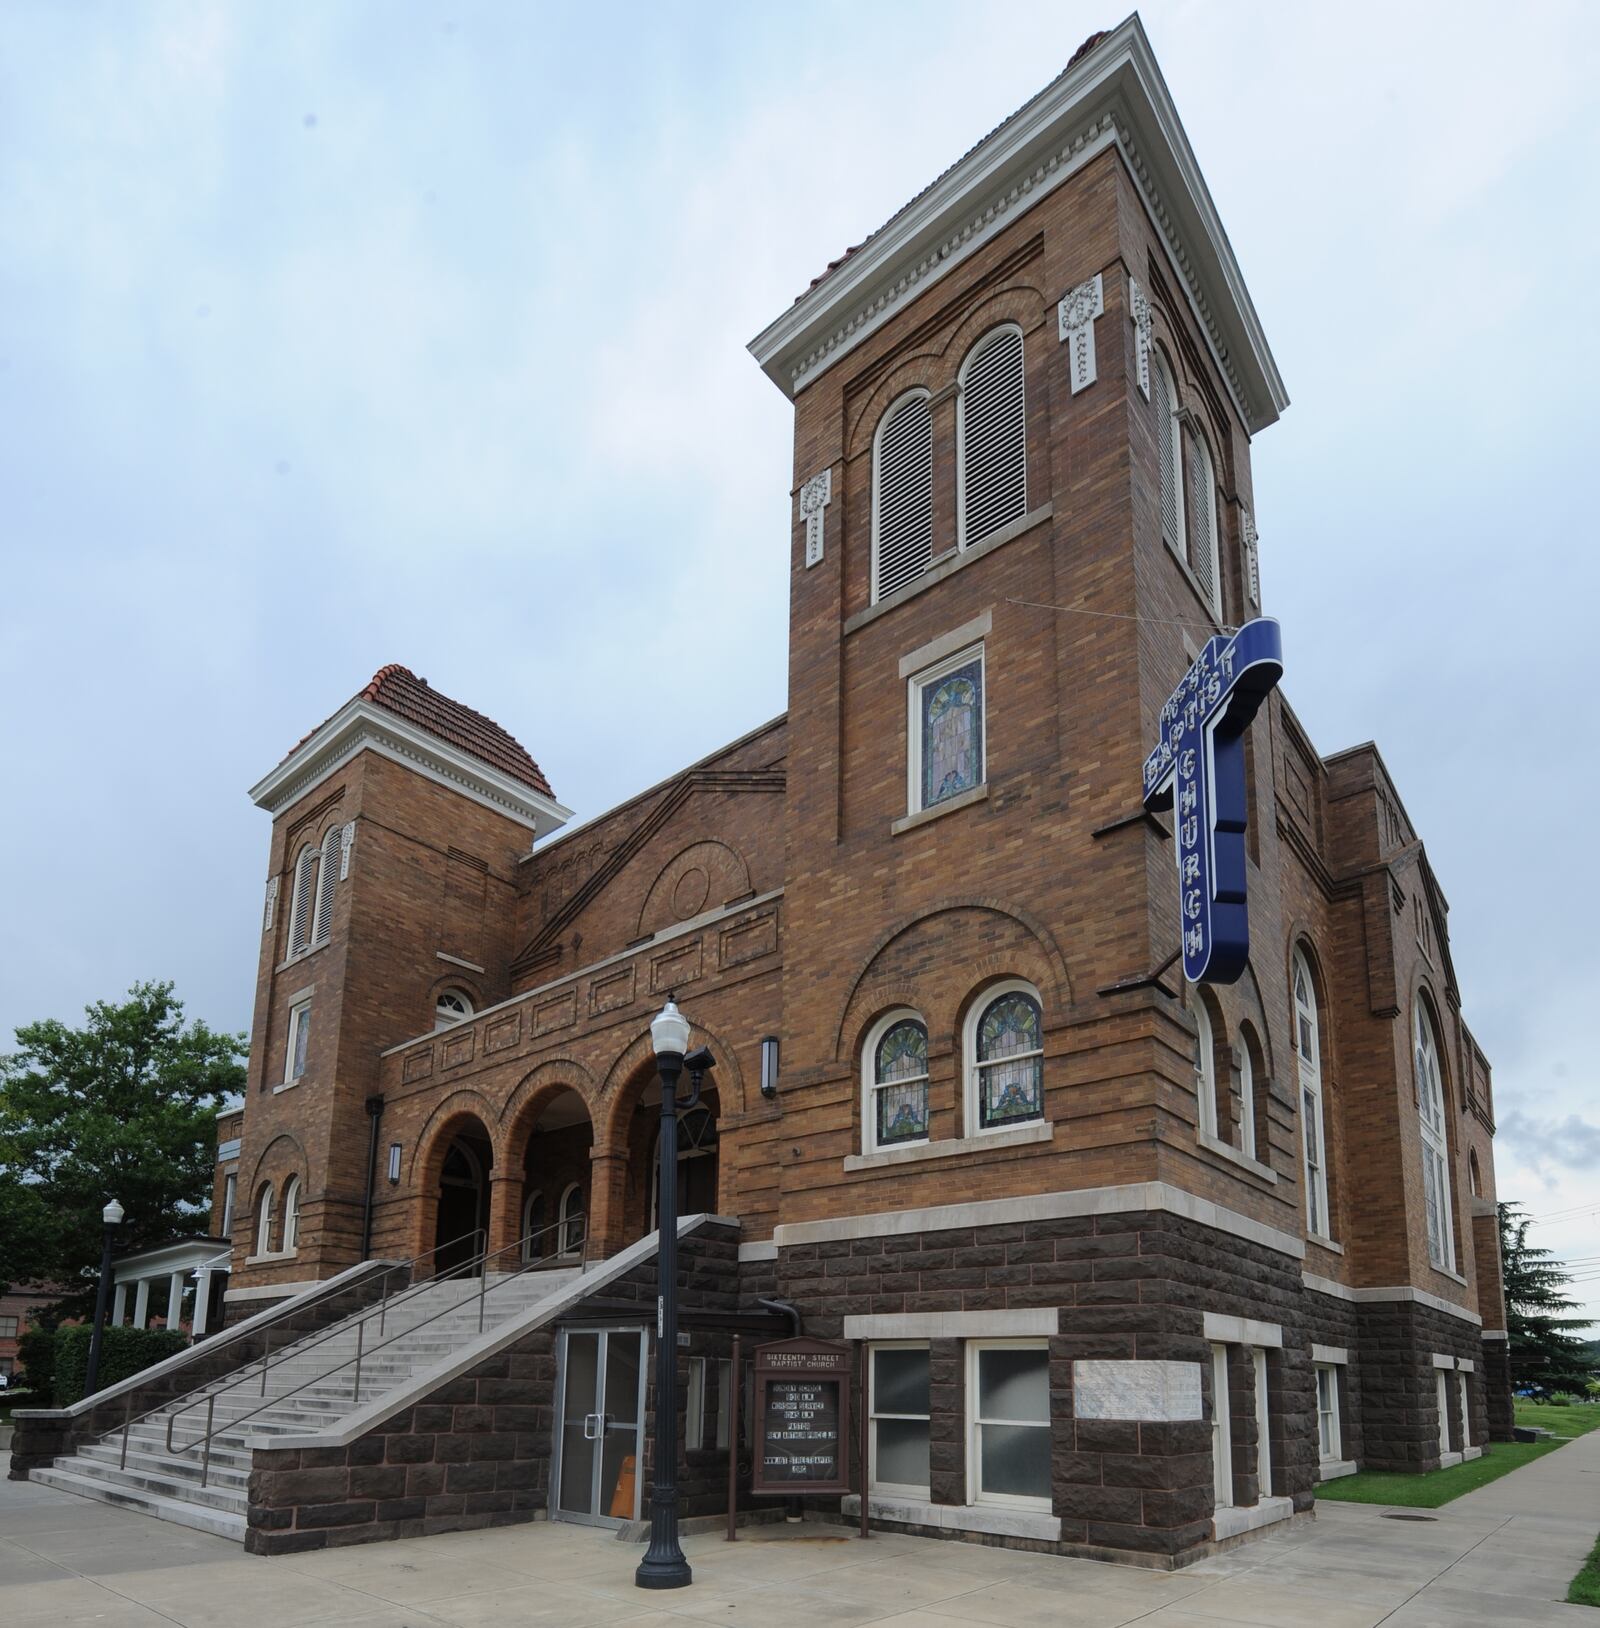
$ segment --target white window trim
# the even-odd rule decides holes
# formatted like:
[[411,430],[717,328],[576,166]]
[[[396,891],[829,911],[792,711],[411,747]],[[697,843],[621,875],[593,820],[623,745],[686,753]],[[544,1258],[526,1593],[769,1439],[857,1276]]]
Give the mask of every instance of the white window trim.
[[1165,390],[1169,404],[1169,421],[1164,427],[1158,422],[1156,427],[1158,437],[1165,435],[1171,452],[1175,492],[1175,520],[1178,536],[1168,537],[1161,512],[1160,487],[1162,445],[1158,440],[1157,455],[1157,508],[1158,528],[1163,540],[1187,568],[1186,527],[1186,496],[1184,488],[1184,465],[1180,415],[1182,408],[1174,374],[1163,345],[1158,341],[1152,348],[1152,363],[1164,373]]
[[1043,1352],[1048,1362],[1048,1340],[1014,1338],[972,1340],[966,1341],[966,1429],[967,1501],[969,1505],[1024,1510],[1048,1513],[1052,1511],[1052,1498],[982,1492],[981,1425],[985,1423],[1016,1424],[1045,1430],[1048,1438],[1053,1426],[1049,1416],[1043,1421],[1002,1419],[986,1421],[978,1411],[978,1366],[980,1352],[993,1349],[1029,1349]]
[[[1044,1005],[1040,992],[1026,980],[1013,978],[986,988],[970,1004],[963,1027],[963,1120],[966,1138],[986,1138],[1017,1129],[1021,1125],[1034,1125],[1048,1122],[1043,1103],[1042,1079],[1043,1075]],[[1041,1110],[1038,1118],[984,1128],[980,1126],[979,1091],[980,1083],[977,1054],[978,1029],[983,1015],[994,1002],[1011,993],[1023,993],[1038,1003],[1040,1011],[1040,1032]]]
[[1198,1128],[1203,1138],[1220,1139],[1219,1122],[1218,1084],[1216,1066],[1215,1037],[1210,1015],[1201,996],[1196,992],[1193,1003],[1193,1013],[1196,1025],[1196,1080]]
[[[1414,1072],[1419,1124],[1422,1138],[1424,1217],[1425,1231],[1427,1226],[1426,1203],[1430,1156],[1436,1160],[1439,1216],[1439,1253],[1435,1253],[1433,1233],[1427,1234],[1429,1265],[1451,1274],[1456,1270],[1448,1129],[1449,1119],[1436,1033],[1423,1000],[1415,1001]],[[1438,1099],[1438,1130],[1431,1125],[1424,1097]],[[1424,1069],[1424,1053],[1428,1066]]]
[[987,756],[989,737],[987,714],[989,693],[985,641],[979,640],[932,666],[910,676],[907,680],[907,710],[908,732],[907,761],[907,817],[942,808],[947,800],[925,806],[921,801],[922,767],[921,691],[976,659],[980,667],[980,748],[979,777],[974,786],[957,796],[966,796],[987,785]]
[[1214,1510],[1234,1508],[1232,1458],[1231,1413],[1228,1378],[1228,1345],[1214,1342],[1211,1347],[1213,1390],[1212,1446]]
[[[1211,591],[1203,596],[1214,615],[1221,620],[1223,599],[1221,574],[1220,521],[1218,510],[1216,466],[1209,439],[1197,423],[1193,425],[1193,443],[1199,449],[1201,466],[1199,481],[1206,496],[1205,512],[1196,519],[1197,529],[1203,529],[1206,535],[1199,539],[1198,546],[1206,548],[1209,556]],[[1195,572],[1203,590],[1205,580]]]
[[[918,397],[931,402],[931,392],[924,387],[916,387],[903,392],[890,402],[880,417],[873,438],[871,483],[870,598],[875,606],[883,596],[880,592],[880,557],[879,553],[881,497],[881,455],[883,436],[889,424],[907,401]],[[930,547],[930,563],[937,554],[936,549]]]
[[[1005,332],[1015,333],[1022,347],[1023,433],[1024,500],[1022,514],[1027,514],[1027,430],[1026,338],[1020,325],[1014,322],[1005,322],[988,331],[971,346],[959,369],[956,402],[957,547],[961,552],[967,550],[966,427],[966,395],[969,370],[976,359]],[[982,542],[1006,528],[998,527],[977,541]]]
[[[475,1004],[467,991],[452,985],[440,991],[435,1004],[435,1034],[471,1021],[476,1014]],[[465,1008],[463,1013],[448,1009],[445,1004],[450,996],[460,1001]]]
[[224,1237],[231,1237],[231,1233],[237,1201],[237,1170],[225,1172],[223,1187],[220,1235]]
[[336,824],[328,828],[318,846],[317,879],[313,894],[308,948],[320,947],[328,942],[331,936],[331,922],[328,917],[335,906],[335,893],[339,877],[340,827]]
[[[1317,1383],[1317,1402],[1319,1453],[1319,1465],[1325,1467],[1343,1463],[1342,1425],[1340,1417],[1342,1376],[1340,1365],[1330,1362],[1317,1361],[1313,1364]],[[1323,1449],[1321,1438],[1321,1378],[1325,1373],[1328,1377],[1332,1400],[1331,1417],[1331,1449]]]
[[[287,1090],[299,1085],[309,1067],[309,1028],[312,1000],[308,997],[292,1002],[288,1016],[286,1034],[286,1046],[282,1081],[274,1087],[275,1091]],[[306,1036],[307,1060],[305,1069],[298,1075],[293,1072],[297,1026],[304,1013],[307,1027]]]
[[285,1186],[283,1194],[280,1247],[275,1253],[281,1256],[293,1256],[297,1254],[298,1238],[300,1183],[298,1176],[291,1176]]
[[691,1356],[689,1360],[688,1381],[686,1393],[685,1452],[703,1450],[705,1429],[705,1395],[707,1358]]
[[[525,1264],[537,1259],[550,1258],[546,1240],[540,1243],[541,1254],[536,1256],[530,1253],[531,1234],[533,1229],[530,1225],[533,1207],[542,1200],[544,1191],[540,1188],[535,1188],[525,1195],[520,1216],[523,1247],[521,1254]],[[556,1239],[559,1246],[560,1238],[558,1232]]]
[[[1328,1201],[1328,1149],[1321,1072],[1321,1018],[1315,982],[1302,952],[1296,948],[1291,965],[1292,1039],[1300,1091],[1296,1109],[1304,1121],[1306,1095],[1309,1091],[1315,1108],[1316,1145],[1321,1159],[1313,1182],[1305,1122],[1301,1126],[1302,1178],[1306,1189],[1307,1209],[1305,1218],[1308,1232],[1319,1239],[1331,1239],[1331,1216]],[[1300,1048],[1301,1010],[1310,1011],[1312,1057],[1308,1062]],[[1302,1008],[1296,988],[1303,975],[1310,1007]]]
[[931,1499],[930,1486],[879,1481],[877,1469],[878,1447],[876,1424],[879,1418],[924,1423],[928,1424],[931,1450],[931,1395],[929,1413],[924,1415],[880,1413],[875,1407],[876,1389],[875,1353],[885,1350],[916,1350],[928,1353],[931,1367],[931,1347],[927,1341],[910,1340],[872,1341],[867,1349],[868,1405],[869,1490],[874,1493],[883,1493],[890,1496]]
[[271,1247],[273,1225],[276,1215],[276,1191],[269,1182],[258,1196],[253,1217],[252,1254],[250,1259],[269,1259],[274,1252]]
[[1240,1151],[1247,1159],[1258,1160],[1255,1118],[1255,1098],[1252,1053],[1245,1027],[1241,1025],[1238,1043],[1240,1060],[1239,1069],[1240,1097]]
[[[302,844],[292,861],[290,906],[286,916],[286,962],[308,953],[316,946],[313,931],[313,921],[316,898],[316,866],[319,849],[308,841]],[[295,935],[297,922],[301,925],[304,937],[297,943]]]
[[1272,1495],[1272,1479],[1267,1354],[1264,1347],[1251,1347],[1251,1355],[1255,1394],[1254,1398],[1257,1429],[1257,1457],[1258,1501],[1263,1501]]
[[[869,1031],[862,1055],[862,1145],[864,1153],[891,1152],[928,1145],[929,1137],[893,1143],[880,1147],[877,1137],[876,1093],[879,1088],[875,1077],[877,1048],[887,1033],[899,1023],[908,1020],[918,1022],[927,1033],[927,1025],[922,1014],[909,1007],[900,1007],[886,1013]],[[924,1084],[929,1079],[925,1073]]]
[[[569,1202],[576,1194],[581,1206],[582,1198],[582,1185],[573,1181],[562,1192],[558,1205],[557,1220],[559,1228],[556,1237],[558,1247],[557,1257],[568,1260],[582,1251],[582,1240],[577,1250],[568,1249],[568,1227],[574,1213],[569,1211]],[[580,1207],[575,1214],[581,1216],[585,1213]]]

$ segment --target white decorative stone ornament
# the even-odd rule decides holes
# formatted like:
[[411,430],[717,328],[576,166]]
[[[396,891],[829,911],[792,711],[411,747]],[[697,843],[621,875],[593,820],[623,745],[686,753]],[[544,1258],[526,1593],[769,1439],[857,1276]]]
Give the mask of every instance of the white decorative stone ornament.
[[355,833],[355,822],[349,822],[342,827],[340,838],[340,868],[339,877],[341,881],[348,878]]
[[279,879],[275,876],[268,880],[266,888],[263,928],[263,934],[272,931],[275,919],[275,912],[279,889]]
[[1130,312],[1135,332],[1135,361],[1137,386],[1146,400],[1150,399],[1150,357],[1152,342],[1152,312],[1148,296],[1135,280],[1129,278]]
[[1059,341],[1070,345],[1071,390],[1074,395],[1094,382],[1097,376],[1093,321],[1103,314],[1103,287],[1101,274],[1078,285],[1062,298],[1058,305]]
[[1246,590],[1250,606],[1260,608],[1260,588],[1257,532],[1251,512],[1248,508],[1241,505],[1241,519],[1240,524]]
[[805,567],[809,569],[820,563],[824,555],[825,511],[831,500],[831,467],[813,476],[802,485],[799,494],[800,513],[805,526]]
[[1182,1422],[1202,1419],[1202,1389],[1199,1363],[1167,1360],[1080,1360],[1074,1362],[1074,1411],[1076,1418],[1144,1422]]

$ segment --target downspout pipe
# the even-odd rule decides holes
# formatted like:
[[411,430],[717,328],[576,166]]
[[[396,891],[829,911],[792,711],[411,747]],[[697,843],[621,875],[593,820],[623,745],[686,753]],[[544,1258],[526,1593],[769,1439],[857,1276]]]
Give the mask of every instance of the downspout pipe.
[[379,1125],[385,1102],[381,1093],[367,1097],[365,1105],[369,1118],[369,1138],[366,1185],[363,1216],[361,1260],[370,1259],[371,1252],[373,1210],[378,1150]]

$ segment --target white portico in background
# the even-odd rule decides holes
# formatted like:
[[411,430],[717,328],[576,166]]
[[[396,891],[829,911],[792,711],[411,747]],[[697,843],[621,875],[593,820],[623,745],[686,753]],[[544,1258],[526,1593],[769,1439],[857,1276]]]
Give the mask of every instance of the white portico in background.
[[[229,1273],[230,1245],[227,1239],[200,1235],[178,1238],[113,1262],[114,1290],[111,1324],[118,1327],[128,1320],[128,1297],[132,1289],[132,1326],[144,1329],[152,1315],[161,1317],[168,1328],[179,1328],[187,1314],[192,1320],[192,1338],[199,1338],[208,1332],[214,1278],[219,1275],[225,1281]],[[192,1285],[192,1300],[185,1299]]]

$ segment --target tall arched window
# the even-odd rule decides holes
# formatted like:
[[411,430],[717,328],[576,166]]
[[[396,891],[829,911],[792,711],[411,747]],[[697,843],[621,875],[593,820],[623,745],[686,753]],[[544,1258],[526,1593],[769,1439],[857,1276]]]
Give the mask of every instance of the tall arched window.
[[331,826],[325,834],[320,850],[315,908],[311,928],[311,943],[317,946],[330,938],[335,894],[339,873],[340,832],[338,826]]
[[1323,1237],[1330,1237],[1328,1205],[1322,1083],[1320,1060],[1320,1025],[1315,990],[1304,956],[1297,950],[1293,960],[1294,1030],[1300,1088],[1304,1169],[1306,1186],[1308,1231]]
[[933,522],[932,469],[932,415],[928,391],[919,389],[899,398],[886,412],[875,435],[873,457],[872,598],[876,603],[925,573],[932,556]]
[[272,1253],[272,1233],[274,1214],[274,1191],[269,1183],[264,1185],[258,1197],[253,1247],[255,1256],[264,1256]]
[[1200,1132],[1215,1138],[1219,1136],[1219,1124],[1215,1044],[1211,1018],[1203,1000],[1196,994],[1193,1008],[1197,1031],[1194,1063]]
[[985,1001],[976,1003],[968,1020],[966,1041],[967,1121],[969,1134],[1001,1129],[1043,1118],[1043,1044],[1041,1006],[1037,990],[1016,979],[990,992]]
[[1163,540],[1181,556],[1185,555],[1184,503],[1180,430],[1178,419],[1179,399],[1171,367],[1161,346],[1157,345],[1152,351],[1151,398],[1158,453],[1159,506]]
[[1415,1081],[1423,1144],[1424,1197],[1430,1263],[1445,1270],[1454,1270],[1454,1257],[1446,1115],[1437,1042],[1425,1003],[1419,999],[1416,1004]]
[[1475,1150],[1469,1150],[1468,1172],[1469,1176],[1469,1192],[1472,1197],[1482,1197],[1482,1186],[1481,1171],[1477,1155]]
[[308,949],[312,942],[313,919],[315,910],[318,849],[308,844],[299,851],[294,864],[288,934],[288,953],[291,957]]
[[289,1178],[284,1190],[281,1253],[291,1253],[296,1250],[297,1244],[300,1184],[298,1176]]
[[1190,427],[1185,433],[1189,499],[1188,510],[1190,531],[1188,559],[1210,608],[1220,619],[1221,611],[1220,572],[1220,551],[1215,467],[1208,441],[1199,430]]
[[577,1255],[582,1248],[585,1234],[585,1220],[582,1188],[578,1183],[571,1183],[563,1193],[559,1203],[560,1241],[560,1253],[565,1256]]
[[906,1008],[886,1014],[870,1031],[863,1055],[864,1101],[863,1105],[864,1147],[866,1152],[927,1141],[929,1128],[927,1028],[917,1013]]
[[1026,512],[1026,420],[1023,337],[1019,328],[1008,324],[984,336],[967,356],[959,375],[957,405],[958,535],[962,548],[977,544]]
[[1257,1158],[1256,1113],[1254,1078],[1254,1054],[1256,1042],[1253,1029],[1247,1024],[1241,1024],[1239,1041],[1240,1129],[1239,1147],[1250,1158]]

